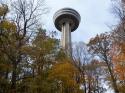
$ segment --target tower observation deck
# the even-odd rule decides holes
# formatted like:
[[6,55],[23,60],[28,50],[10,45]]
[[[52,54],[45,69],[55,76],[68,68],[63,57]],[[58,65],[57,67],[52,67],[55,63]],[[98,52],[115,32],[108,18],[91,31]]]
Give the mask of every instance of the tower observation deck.
[[62,47],[66,52],[70,57],[72,55],[71,40],[71,32],[75,31],[78,27],[80,22],[81,18],[79,14],[76,10],[69,8],[64,8],[59,10],[54,14],[53,19],[55,26],[58,30],[62,32],[61,41],[61,45]]

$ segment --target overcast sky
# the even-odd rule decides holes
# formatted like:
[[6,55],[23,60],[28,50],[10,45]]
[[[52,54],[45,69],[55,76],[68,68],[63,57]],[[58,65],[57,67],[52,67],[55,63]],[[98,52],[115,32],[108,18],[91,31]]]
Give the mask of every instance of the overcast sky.
[[[47,30],[52,31],[52,30],[57,31],[57,30],[54,25],[53,20],[54,19],[52,19],[55,12],[60,9],[65,7],[69,7],[74,9],[78,11],[79,12],[81,16],[81,20],[80,24],[78,28],[75,32],[72,33],[72,41],[75,42],[83,41],[83,42],[87,43],[91,37],[93,37],[97,34],[110,31],[109,27],[107,25],[111,26],[117,23],[117,19],[113,14],[111,8],[112,10],[112,4],[111,0],[46,0],[47,7],[51,8],[50,9],[50,13],[49,13],[43,18],[44,20],[44,26]],[[60,36],[61,33],[57,34]]]

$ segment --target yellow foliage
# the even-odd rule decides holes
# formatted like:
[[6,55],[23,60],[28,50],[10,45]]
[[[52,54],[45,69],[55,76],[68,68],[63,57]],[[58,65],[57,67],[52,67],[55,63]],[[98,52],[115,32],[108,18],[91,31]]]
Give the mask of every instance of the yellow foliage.
[[8,11],[8,6],[4,4],[0,5],[0,16],[1,16],[5,15]]
[[16,25],[13,23],[6,20],[0,23],[0,28],[4,29],[2,30],[12,31],[16,31]]
[[48,78],[53,80],[54,79],[62,82],[65,86],[72,87],[77,85],[75,79],[75,75],[78,74],[78,71],[72,63],[68,61],[69,62],[66,61],[64,62],[60,62],[56,64],[52,67],[52,71],[51,69],[49,76],[50,77]]
[[113,58],[114,69],[116,74],[118,75],[118,79],[121,80],[125,80],[125,44],[120,44],[120,46],[116,46],[119,48],[117,49],[121,49],[120,53],[118,55],[114,55]]

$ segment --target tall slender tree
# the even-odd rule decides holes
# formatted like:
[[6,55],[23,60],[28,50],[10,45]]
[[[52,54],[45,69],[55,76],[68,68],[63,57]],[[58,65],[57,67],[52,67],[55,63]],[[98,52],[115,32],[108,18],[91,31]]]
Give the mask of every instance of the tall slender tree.
[[108,70],[111,80],[111,83],[115,92],[115,93],[119,93],[119,90],[118,89],[116,76],[114,72],[112,60],[112,55],[110,55],[110,51],[112,48],[112,40],[110,38],[110,34],[109,36],[106,32],[106,34],[97,35],[96,37],[91,39],[88,45],[89,45],[89,47],[90,51],[94,53],[95,55],[96,53],[99,58],[100,56],[100,59],[106,63],[106,66]]

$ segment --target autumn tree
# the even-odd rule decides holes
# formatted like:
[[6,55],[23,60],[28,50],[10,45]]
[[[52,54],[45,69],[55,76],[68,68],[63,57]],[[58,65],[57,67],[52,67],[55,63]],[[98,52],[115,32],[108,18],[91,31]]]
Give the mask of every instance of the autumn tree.
[[[27,57],[24,51],[22,51],[24,46],[29,43],[29,39],[30,40],[34,29],[31,28],[36,28],[38,21],[39,16],[45,13],[46,9],[45,6],[43,9],[44,3],[43,5],[43,1],[37,1],[37,2],[33,0],[32,1],[24,0],[18,0],[13,2],[12,3],[13,11],[15,11],[14,14],[14,20],[12,17],[11,21],[6,19],[6,15],[8,11],[8,9],[7,5],[2,4],[2,6],[0,8],[0,39],[1,47],[0,52],[2,57],[2,61],[5,57],[7,61],[6,64],[9,64],[12,68],[10,72],[7,71],[6,76],[6,78],[8,74],[10,74],[9,81],[11,81],[11,92],[16,92],[17,88],[17,80],[20,79],[20,72],[21,70],[20,65],[25,61]],[[40,11],[41,9],[41,12],[37,12]],[[7,63],[8,62],[10,63]]]
[[125,9],[125,1],[123,0],[120,1],[116,0],[116,4],[118,5],[114,5],[114,8],[113,9],[115,14],[119,20],[119,21],[118,25],[114,28],[112,32],[113,48],[112,52],[115,52],[115,56],[114,54],[112,58],[113,60],[114,68],[116,75],[117,73],[118,85],[119,89],[121,93],[124,93],[125,92],[124,87],[125,82],[124,84],[125,77],[124,79],[125,75],[124,77],[125,73],[124,69],[125,65],[124,67],[125,59],[125,51],[124,53],[125,49],[125,43],[124,45],[125,36],[125,11],[124,13]]
[[27,54],[27,59],[29,59],[28,64],[23,66],[23,70],[22,74],[23,74],[20,80],[20,81],[22,80],[24,81],[20,83],[21,87],[20,85],[19,91],[22,91],[22,93],[26,92],[35,93],[50,93],[54,93],[55,90],[53,88],[55,83],[52,81],[50,81],[47,79],[49,75],[49,71],[55,62],[55,57],[57,52],[58,40],[54,38],[52,38],[45,33],[47,33],[46,30],[39,28],[36,34],[36,35],[32,41],[31,45],[27,45],[23,47],[23,51],[25,51],[26,56]]
[[57,89],[57,93],[82,93],[83,90],[80,89],[80,83],[77,83],[77,76],[79,73],[78,69],[76,68],[70,59],[68,59],[68,57],[64,59],[59,61],[58,59],[58,61],[52,68],[49,73],[50,73],[49,76],[49,80],[54,81],[56,85]]
[[[13,20],[15,23],[17,27],[16,31],[16,35],[17,45],[16,44],[17,49],[16,50],[17,54],[16,57],[18,57],[13,59],[16,59],[16,62],[13,62],[13,67],[14,65],[12,76],[12,86],[10,86],[14,89],[16,89],[16,77],[17,75],[16,70],[18,66],[18,65],[21,61],[22,60],[23,52],[21,50],[22,47],[28,42],[31,37],[32,33],[33,33],[31,29],[36,28],[37,23],[39,22],[38,19],[41,15],[42,14],[46,13],[45,12],[44,9],[46,8],[43,8],[43,4],[44,4],[42,0],[37,1],[31,0],[32,1],[24,0],[19,0],[12,2],[12,6],[14,11],[15,16],[14,14],[14,20]],[[42,11],[40,12],[37,11]]]
[[88,45],[91,52],[97,55],[102,61],[106,63],[106,68],[107,66],[108,72],[109,74],[111,79],[111,83],[114,89],[115,93],[119,93],[119,90],[118,89],[116,76],[114,72],[112,60],[112,55],[110,55],[110,51],[112,48],[112,42],[110,38],[110,34],[109,36],[106,32],[106,34],[97,35],[96,37],[91,39]]
[[[9,81],[9,74],[11,73],[12,69],[12,60],[15,60],[10,55],[13,51],[14,52],[11,48],[15,48],[15,37],[16,27],[15,23],[8,20],[7,19],[6,17],[9,10],[7,5],[3,4],[0,5],[0,11],[1,9],[0,14],[0,54],[1,60],[0,58],[1,73],[0,78],[1,76],[1,92],[4,92],[2,93],[6,92],[6,93],[8,92],[9,84],[10,84]],[[3,81],[7,82],[6,83],[2,85],[2,83],[4,83]],[[11,53],[9,52],[11,51]],[[7,87],[6,85],[7,83]]]

